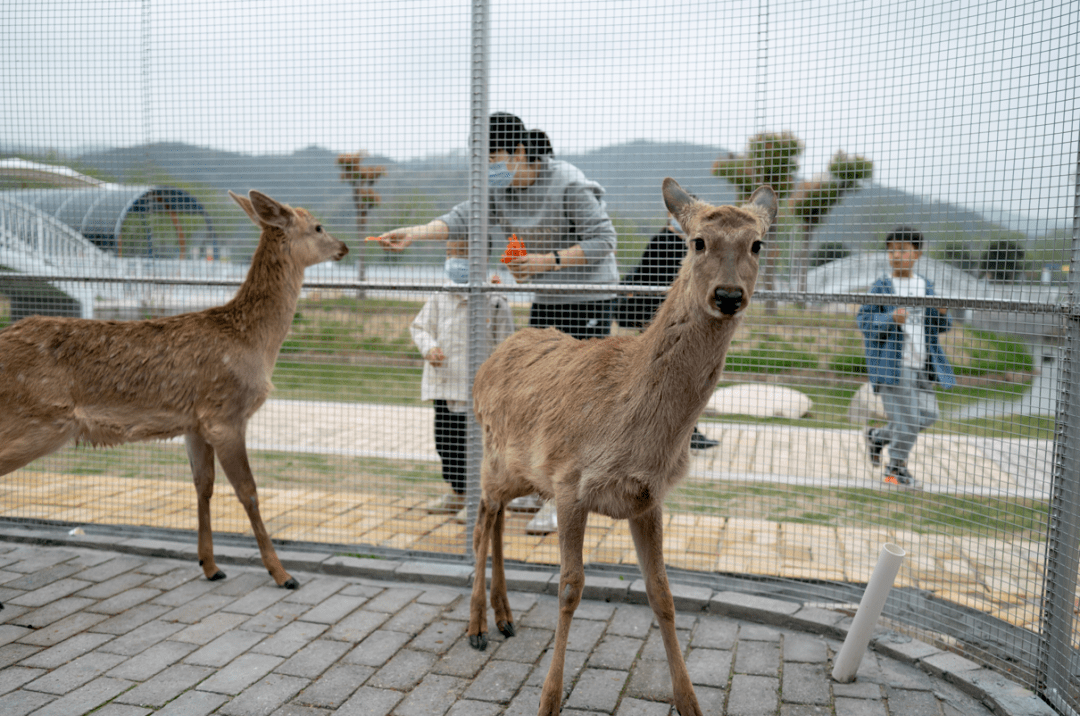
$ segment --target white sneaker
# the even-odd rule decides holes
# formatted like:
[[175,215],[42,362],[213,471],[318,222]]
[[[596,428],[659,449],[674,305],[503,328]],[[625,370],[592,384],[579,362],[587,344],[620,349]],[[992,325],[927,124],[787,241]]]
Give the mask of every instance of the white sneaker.
[[557,531],[557,515],[555,502],[552,500],[544,503],[540,510],[529,522],[526,526],[526,534],[549,534]]
[[514,512],[537,512],[542,508],[543,502],[536,493],[516,498],[510,501],[507,506],[508,510]]
[[431,501],[426,507],[427,512],[433,514],[453,514],[465,507],[466,499],[464,495],[459,495],[453,492],[436,500]]

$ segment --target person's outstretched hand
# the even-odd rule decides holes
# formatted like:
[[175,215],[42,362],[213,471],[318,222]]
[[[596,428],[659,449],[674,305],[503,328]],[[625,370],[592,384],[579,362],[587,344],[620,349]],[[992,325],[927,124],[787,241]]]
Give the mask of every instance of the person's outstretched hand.
[[405,227],[394,229],[376,237],[378,241],[384,250],[397,253],[403,251],[412,244],[417,237],[416,227]]

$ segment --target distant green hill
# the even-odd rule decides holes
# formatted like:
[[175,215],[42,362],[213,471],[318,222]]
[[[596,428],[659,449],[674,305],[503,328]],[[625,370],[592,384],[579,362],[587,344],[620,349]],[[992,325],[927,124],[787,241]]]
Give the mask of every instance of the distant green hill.
[[[91,152],[77,156],[77,162],[124,183],[177,181],[202,184],[219,190],[221,205],[230,205],[225,190],[242,193],[254,187],[291,204],[307,207],[334,229],[348,236],[355,236],[355,214],[350,187],[340,181],[335,153],[315,146],[286,155],[251,155],[219,151],[178,143],[161,143]],[[660,227],[666,217],[659,190],[663,178],[669,175],[710,203],[733,203],[736,196],[728,184],[710,175],[712,162],[727,150],[713,146],[639,141],[607,147],[583,154],[559,155],[605,187],[609,211],[619,219],[620,231],[646,237]],[[978,252],[990,238],[1019,235],[971,210],[871,183],[845,197],[814,232],[814,243],[841,242],[853,250],[877,250],[884,233],[897,224],[906,223],[922,228],[932,249],[953,241],[964,241]],[[431,219],[467,197],[467,157],[461,152],[403,162],[372,156],[367,162],[387,166],[387,174],[375,185],[382,202],[368,220],[371,234],[402,224]],[[1041,224],[1013,215],[1011,223],[1029,231],[1040,229]],[[1052,233],[1058,226],[1045,226],[1045,233]]]

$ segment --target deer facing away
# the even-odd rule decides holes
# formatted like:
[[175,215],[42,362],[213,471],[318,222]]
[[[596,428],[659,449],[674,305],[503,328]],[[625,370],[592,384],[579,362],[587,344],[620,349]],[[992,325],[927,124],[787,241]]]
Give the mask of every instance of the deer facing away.
[[290,589],[299,585],[282,567],[260,516],[255,481],[246,455],[246,423],[268,398],[276,358],[293,319],[306,267],[331,259],[340,260],[348,251],[346,245],[329,234],[307,210],[292,208],[252,189],[247,198],[228,192],[262,232],[247,276],[234,298],[225,305],[198,312],[142,321],[109,321],[48,317],[27,317],[0,332],[0,476],[57,450],[72,440],[103,446],[184,436],[197,494],[198,558],[207,579],[225,578],[214,561],[210,516],[215,453],[248,516],[265,566],[277,584]]
[[560,557],[559,615],[552,660],[541,695],[538,714],[552,716],[560,711],[565,653],[572,617],[580,601],[584,580],[582,546],[589,512],[628,520],[648,598],[659,624],[672,679],[674,703],[682,716],[702,715],[676,637],[673,602],[663,560],[661,507],[665,496],[688,472],[689,444],[696,421],[717,384],[734,331],[753,294],[764,237],[777,212],[777,199],[771,187],[762,186],[743,207],[714,207],[692,198],[670,177],[661,188],[666,205],[688,233],[688,251],[678,275],[650,326],[641,335],[579,341],[554,329],[523,329],[502,343],[477,372],[474,383],[474,411],[482,430],[481,501],[473,538],[476,564],[467,634],[473,647],[483,650],[487,645],[486,563],[489,545],[492,559],[490,595],[497,628],[509,638],[515,631],[506,591],[503,557],[504,508],[511,499],[534,492],[556,503]]

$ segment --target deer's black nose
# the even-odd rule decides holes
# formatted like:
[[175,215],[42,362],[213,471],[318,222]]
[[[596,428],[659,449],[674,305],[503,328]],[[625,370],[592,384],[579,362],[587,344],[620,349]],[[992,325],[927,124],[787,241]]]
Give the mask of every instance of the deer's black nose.
[[743,293],[741,289],[737,288],[729,290],[722,287],[716,289],[714,294],[717,307],[723,314],[732,315],[738,311],[742,304],[743,298]]

